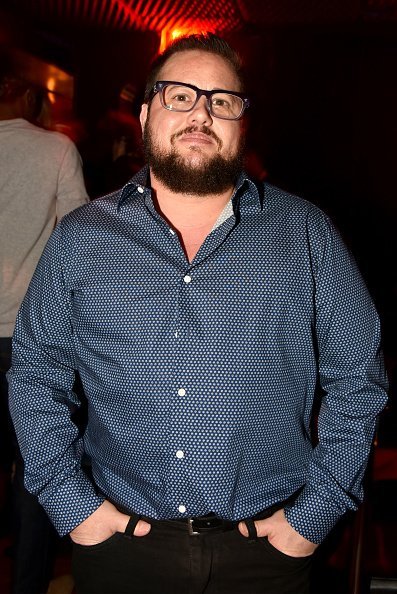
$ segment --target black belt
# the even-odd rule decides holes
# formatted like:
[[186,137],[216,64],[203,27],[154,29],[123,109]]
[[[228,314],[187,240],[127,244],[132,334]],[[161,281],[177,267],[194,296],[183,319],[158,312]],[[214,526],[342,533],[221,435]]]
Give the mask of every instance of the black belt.
[[170,521],[186,524],[189,535],[196,535],[211,532],[226,532],[235,529],[238,523],[237,521],[229,521],[218,517],[212,513],[205,516],[201,516],[189,518],[177,518]]
[[284,506],[286,502],[285,501],[270,507],[255,515],[253,518],[236,521],[230,521],[217,517],[215,514],[211,513],[205,516],[192,517],[188,518],[176,518],[169,521],[181,523],[187,525],[188,533],[191,535],[197,535],[210,532],[226,532],[235,529],[240,521],[248,522],[252,522],[256,520],[264,519],[269,517]]

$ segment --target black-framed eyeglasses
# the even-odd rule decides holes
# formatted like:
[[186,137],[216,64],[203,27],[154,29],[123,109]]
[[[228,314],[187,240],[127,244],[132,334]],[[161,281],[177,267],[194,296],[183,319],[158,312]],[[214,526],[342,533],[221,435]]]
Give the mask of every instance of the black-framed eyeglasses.
[[209,91],[203,90],[193,85],[185,83],[173,81],[157,81],[153,87],[149,95],[149,101],[151,101],[157,92],[159,94],[161,103],[164,108],[171,111],[182,112],[188,112],[194,109],[201,96],[205,96],[207,100],[208,109],[211,115],[217,118],[228,120],[237,120],[241,118],[246,108],[250,105],[248,97],[243,94],[232,91],[217,89]]

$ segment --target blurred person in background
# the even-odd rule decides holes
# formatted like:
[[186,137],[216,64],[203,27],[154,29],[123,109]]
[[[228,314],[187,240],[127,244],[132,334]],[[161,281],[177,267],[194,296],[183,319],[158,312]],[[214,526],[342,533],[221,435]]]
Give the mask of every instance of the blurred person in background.
[[13,590],[14,594],[42,594],[47,591],[53,540],[53,528],[35,496],[26,491],[23,484],[23,464],[8,415],[8,390],[6,374],[11,364],[11,339],[18,310],[42,252],[52,231],[60,219],[75,208],[89,202],[83,179],[81,159],[74,144],[64,135],[48,131],[33,124],[41,110],[42,93],[16,73],[9,59],[3,57],[0,64],[0,307],[0,349],[1,357],[0,380],[1,393],[0,406],[1,469],[7,486],[13,469],[12,503],[9,495],[4,503],[3,517],[9,516],[8,507],[12,504],[15,536]]
[[[380,348],[379,318],[356,265],[329,218],[313,204],[253,178],[244,171],[244,114],[250,102],[244,91],[240,61],[225,40],[210,34],[178,38],[154,63],[149,74],[141,116],[147,165],[121,189],[67,215],[54,231],[19,312],[13,343],[10,407],[26,465],[26,484],[40,501],[61,535],[69,533],[73,542],[73,572],[79,594],[309,594],[311,563],[315,550],[346,511],[355,509],[362,496],[362,480],[371,447],[377,415],[385,406],[387,385]],[[70,419],[70,409],[79,402],[71,387],[78,369],[88,404],[88,425],[82,436]],[[314,400],[321,394],[316,440],[312,437]],[[84,454],[91,462],[90,474],[81,466]]]

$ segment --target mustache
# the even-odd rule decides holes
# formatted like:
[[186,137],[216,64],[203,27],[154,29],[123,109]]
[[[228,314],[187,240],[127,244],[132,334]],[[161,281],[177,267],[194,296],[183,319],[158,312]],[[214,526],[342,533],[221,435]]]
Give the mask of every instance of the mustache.
[[217,144],[219,149],[222,147],[222,142],[220,138],[207,126],[204,125],[200,127],[196,126],[189,126],[182,130],[175,133],[171,136],[171,144],[176,139],[185,134],[197,132],[205,134],[214,139]]

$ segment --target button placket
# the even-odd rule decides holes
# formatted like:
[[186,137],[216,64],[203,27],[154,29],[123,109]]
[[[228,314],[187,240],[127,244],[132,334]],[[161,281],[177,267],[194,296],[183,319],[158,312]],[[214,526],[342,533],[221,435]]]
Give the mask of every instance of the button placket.
[[[184,336],[186,339],[186,334],[185,319],[186,315],[185,308],[185,298],[189,299],[189,293],[191,289],[187,285],[191,284],[193,280],[192,276],[189,271],[185,269],[185,273],[181,275],[181,279],[179,287],[178,308],[183,308],[178,310],[177,322],[172,331],[175,342],[175,347],[177,352],[176,359],[179,363],[176,367],[175,372],[176,385],[174,390],[174,398],[176,398],[174,409],[174,413],[179,420],[181,414],[183,417],[189,405],[188,398],[189,387],[184,384],[185,380],[184,359],[180,349],[184,343]],[[189,465],[188,454],[184,448],[179,447],[174,450],[174,466],[177,477],[180,473],[183,476]],[[179,514],[185,515],[187,513],[188,503],[186,500],[186,494],[174,492],[174,505]],[[178,442],[181,436],[176,433],[172,439],[173,443],[178,446]]]

